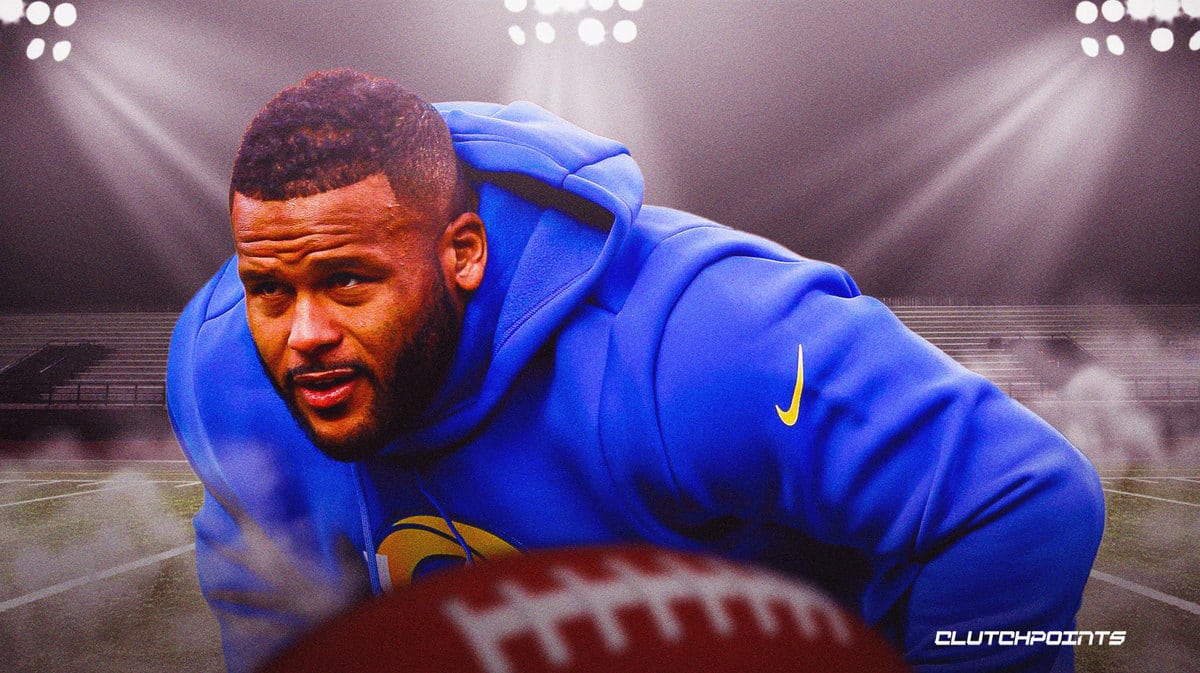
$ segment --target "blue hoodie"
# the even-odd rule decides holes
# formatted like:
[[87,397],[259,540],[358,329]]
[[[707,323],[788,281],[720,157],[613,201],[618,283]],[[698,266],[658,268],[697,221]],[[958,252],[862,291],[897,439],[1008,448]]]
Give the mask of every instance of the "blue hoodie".
[[533,105],[440,104],[460,156],[475,172],[490,253],[483,283],[468,302],[459,349],[446,382],[414,431],[394,439],[376,458],[348,464],[327,459],[308,440],[263,372],[247,327],[243,290],[231,258],[188,304],[175,329],[168,366],[168,406],[177,435],[206,492],[194,521],[200,583],[221,624],[227,665],[234,672],[248,670],[317,621],[357,599],[407,582],[441,566],[534,548],[636,541],[721,555],[773,567],[815,581],[853,607],[895,643],[919,671],[1045,670],[1070,661],[1070,649],[1034,645],[947,646],[946,632],[1069,630],[1103,530],[1103,499],[1096,473],[1083,456],[1043,421],[912,333],[836,266],[808,260],[766,240],[679,211],[642,205],[642,175],[622,145],[582,131]]

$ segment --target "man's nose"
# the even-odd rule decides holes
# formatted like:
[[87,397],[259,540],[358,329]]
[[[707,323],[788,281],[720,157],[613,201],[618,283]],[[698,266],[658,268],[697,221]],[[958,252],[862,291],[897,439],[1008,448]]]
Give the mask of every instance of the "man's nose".
[[306,356],[318,355],[338,344],[341,339],[341,332],[325,307],[320,302],[308,297],[300,296],[293,307],[293,317],[288,342],[288,347]]

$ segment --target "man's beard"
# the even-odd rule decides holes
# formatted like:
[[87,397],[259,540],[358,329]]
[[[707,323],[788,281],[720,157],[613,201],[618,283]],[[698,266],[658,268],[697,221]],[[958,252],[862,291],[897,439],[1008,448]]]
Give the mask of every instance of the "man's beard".
[[[361,362],[324,362],[293,368],[286,373],[284,382],[277,381],[263,362],[264,370],[293,415],[315,446],[328,456],[338,461],[349,462],[361,460],[377,454],[386,444],[402,432],[416,428],[421,415],[436,396],[453,361],[461,326],[459,315],[444,280],[439,275],[420,314],[414,318],[422,323],[410,340],[403,344],[391,372],[381,372],[388,377],[383,379]],[[321,436],[296,401],[293,380],[295,376],[309,372],[331,369],[339,367],[354,369],[374,391],[373,401],[366,418],[350,436],[335,440]]]

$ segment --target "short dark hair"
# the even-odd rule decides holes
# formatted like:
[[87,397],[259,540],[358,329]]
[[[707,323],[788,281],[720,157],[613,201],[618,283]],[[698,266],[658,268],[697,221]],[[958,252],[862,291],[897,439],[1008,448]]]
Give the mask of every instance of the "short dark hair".
[[260,201],[281,200],[310,196],[353,184],[375,174],[385,175],[399,200],[409,199],[451,217],[467,209],[469,189],[453,147],[449,131],[440,114],[426,101],[392,81],[345,69],[311,72],[298,85],[284,89],[263,107],[247,128],[235,159],[230,186],[231,203],[235,192]]

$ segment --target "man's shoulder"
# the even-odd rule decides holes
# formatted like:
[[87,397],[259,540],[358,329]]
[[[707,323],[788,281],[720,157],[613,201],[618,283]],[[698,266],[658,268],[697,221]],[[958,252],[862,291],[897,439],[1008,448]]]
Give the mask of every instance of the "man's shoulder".
[[683,211],[664,207],[644,206],[634,221],[611,270],[619,275],[637,275],[637,282],[630,287],[633,293],[680,297],[686,293],[725,296],[738,311],[752,309],[750,297],[759,297],[760,304],[767,294],[779,295],[780,300],[794,299],[808,291],[831,293],[841,296],[856,296],[860,292],[848,274],[835,264],[807,258],[769,239]]

